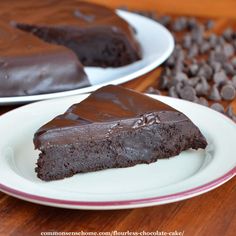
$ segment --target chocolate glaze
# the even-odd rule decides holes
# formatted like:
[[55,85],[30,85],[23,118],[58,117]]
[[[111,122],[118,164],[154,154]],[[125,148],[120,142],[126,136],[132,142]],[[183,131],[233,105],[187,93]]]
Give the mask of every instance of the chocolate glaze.
[[37,0],[15,1],[11,0],[9,1],[0,1],[0,48],[1,52],[0,57],[0,97],[30,95],[68,90],[88,86],[89,82],[81,65],[77,58],[78,56],[84,65],[105,67],[110,66],[118,66],[125,65],[140,59],[140,51],[139,46],[134,37],[133,32],[129,25],[122,19],[116,15],[114,11],[106,7],[80,1],[72,0],[68,1],[48,0],[35,1]]
[[171,107],[161,102],[136,92],[117,86],[110,85],[99,89],[92,94],[86,99],[80,103],[72,106],[63,114],[58,116],[51,121],[40,128],[35,134],[34,141],[35,147],[41,151],[36,170],[38,177],[44,180],[50,180],[64,178],[80,172],[86,172],[109,168],[132,166],[139,163],[150,163],[155,161],[160,158],[165,158],[177,155],[182,151],[191,148],[196,149],[201,148],[205,148],[207,144],[205,139],[199,130],[185,115]]
[[0,89],[0,96],[4,97],[11,96],[21,96],[63,91],[88,86],[89,82],[82,66],[73,52],[63,47],[46,43],[30,34],[14,28],[4,22],[0,21],[0,80],[1,84]]

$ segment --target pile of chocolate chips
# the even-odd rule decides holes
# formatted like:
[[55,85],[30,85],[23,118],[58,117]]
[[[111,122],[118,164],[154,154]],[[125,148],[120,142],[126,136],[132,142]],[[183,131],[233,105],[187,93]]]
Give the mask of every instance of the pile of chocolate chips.
[[231,105],[225,108],[219,103],[225,101],[230,102],[236,98],[236,33],[230,28],[226,29],[221,35],[217,35],[209,31],[214,27],[215,22],[211,20],[201,22],[193,17],[180,17],[173,19],[167,15],[159,17],[153,12],[137,11],[135,12],[157,21],[169,29],[172,33],[175,39],[175,48],[172,54],[162,66],[162,72],[160,78],[157,79],[158,83],[155,87],[151,87],[145,92],[156,94],[166,94],[172,97],[180,98],[207,106],[226,115],[236,122],[236,116]]

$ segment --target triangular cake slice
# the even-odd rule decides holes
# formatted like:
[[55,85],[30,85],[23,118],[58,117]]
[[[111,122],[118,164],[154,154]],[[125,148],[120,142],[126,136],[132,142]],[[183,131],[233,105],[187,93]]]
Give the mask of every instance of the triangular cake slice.
[[[48,42],[55,44],[63,45],[71,49],[78,57],[84,66],[117,67],[129,64],[140,59],[142,54],[139,44],[136,40],[134,33],[134,29],[121,17],[114,10],[102,5],[82,1],[72,0],[67,4],[63,1],[57,1],[53,4],[47,1],[30,0],[25,7],[25,2],[14,3],[13,7],[9,6],[7,12],[4,12],[4,18],[15,21],[18,28],[31,33]],[[22,7],[25,10],[22,12]]]
[[151,163],[163,158],[168,158],[177,155],[181,152],[190,148],[194,149],[205,148],[207,144],[206,140],[199,130],[187,116],[171,107],[159,101],[137,92],[118,86],[109,85],[101,88],[94,92],[86,99],[79,103],[72,106],[63,114],[56,117],[51,121],[39,129],[35,134],[34,140],[35,148],[41,151],[37,164],[36,172],[39,178],[46,181],[60,179],[71,176],[77,173],[81,173],[101,170],[111,168],[128,167],[143,163]]

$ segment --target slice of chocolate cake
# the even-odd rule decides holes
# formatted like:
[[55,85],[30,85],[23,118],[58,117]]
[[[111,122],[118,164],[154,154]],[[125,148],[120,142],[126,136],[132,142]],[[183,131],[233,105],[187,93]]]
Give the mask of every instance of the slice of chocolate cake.
[[0,97],[32,95],[39,94],[57,92],[89,86],[90,84],[84,71],[82,66],[74,53],[70,50],[62,46],[54,45],[45,42],[30,34],[15,28],[0,20],[0,85]]
[[8,7],[9,11],[4,11],[4,18],[10,21],[14,20],[17,28],[30,32],[48,42],[55,44],[63,45],[71,49],[75,52],[82,64],[88,66],[113,67],[117,67],[129,64],[140,59],[141,55],[139,45],[134,36],[133,28],[124,20],[115,13],[115,11],[107,7],[92,3],[74,0],[63,1],[55,0],[50,1],[44,0],[32,0],[28,1],[15,1],[12,6]]
[[63,114],[58,116],[48,123],[40,128],[35,134],[34,139],[35,148],[41,151],[37,164],[36,172],[39,178],[46,181],[61,179],[71,176],[77,173],[96,171],[111,168],[129,167],[137,164],[154,162],[158,159],[167,158],[177,155],[181,152],[190,148],[196,149],[201,148],[205,148],[207,144],[206,140],[197,127],[184,114],[161,102],[139,93],[117,86],[110,85],[99,89],[93,93],[86,99],[80,103],[73,105]]

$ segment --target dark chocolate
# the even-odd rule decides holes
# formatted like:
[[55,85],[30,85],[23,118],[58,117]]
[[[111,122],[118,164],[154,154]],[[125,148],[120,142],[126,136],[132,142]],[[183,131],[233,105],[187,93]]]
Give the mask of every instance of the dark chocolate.
[[[70,0],[66,2],[55,0],[49,1],[45,0],[39,1],[35,0],[31,0],[26,3],[14,3],[11,12],[4,13],[4,18],[10,20],[14,20],[17,27],[33,34],[48,42],[66,46],[74,51],[83,65],[88,66],[113,67],[117,67],[129,64],[141,58],[141,53],[139,45],[134,36],[134,32],[131,26],[124,20],[115,13],[115,11],[107,7],[92,3],[82,1]],[[22,14],[22,6],[24,6],[24,14]]]
[[46,93],[57,92],[79,88],[87,86],[90,84],[84,71],[82,66],[73,52],[63,47],[49,44],[40,40],[29,33],[28,34],[12,27],[0,21],[0,46],[1,50],[0,59],[0,97],[32,95]]
[[46,181],[60,179],[71,176],[77,173],[95,171],[110,168],[126,167],[133,166],[140,163],[150,163],[162,158],[166,158],[177,155],[182,151],[190,148],[197,149],[206,147],[207,143],[200,131],[185,115],[171,107],[161,102],[139,93],[117,86],[110,85],[99,89],[93,93],[86,99],[80,103],[72,106],[63,114],[58,116],[51,121],[40,128],[35,134],[34,140],[35,148],[41,151],[37,164],[36,172],[39,178]]

